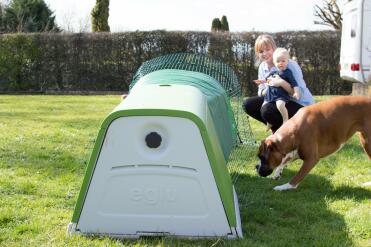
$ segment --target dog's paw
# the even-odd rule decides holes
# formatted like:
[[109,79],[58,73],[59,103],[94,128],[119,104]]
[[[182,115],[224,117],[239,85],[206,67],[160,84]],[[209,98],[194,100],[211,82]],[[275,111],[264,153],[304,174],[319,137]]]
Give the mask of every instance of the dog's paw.
[[275,186],[274,189],[274,190],[278,191],[282,191],[292,189],[296,189],[298,185],[294,186],[289,183],[287,183],[279,186]]
[[282,172],[280,173],[275,174],[270,178],[274,180],[279,180],[281,178]]
[[274,180],[277,180],[281,178],[283,172],[283,168],[282,167],[278,167],[274,172],[274,174],[270,177]]

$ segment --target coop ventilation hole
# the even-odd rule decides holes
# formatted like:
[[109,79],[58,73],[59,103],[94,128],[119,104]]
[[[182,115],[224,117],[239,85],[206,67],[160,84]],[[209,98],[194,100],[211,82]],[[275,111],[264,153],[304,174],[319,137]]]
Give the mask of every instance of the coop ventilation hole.
[[150,148],[157,148],[161,145],[162,139],[162,137],[156,132],[150,132],[145,138],[146,145]]

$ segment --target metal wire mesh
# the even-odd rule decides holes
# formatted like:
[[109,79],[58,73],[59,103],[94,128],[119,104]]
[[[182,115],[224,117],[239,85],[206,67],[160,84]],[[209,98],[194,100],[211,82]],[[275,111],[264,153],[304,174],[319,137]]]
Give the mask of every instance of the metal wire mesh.
[[222,62],[212,58],[203,55],[188,53],[175,53],[152,59],[143,63],[134,76],[133,80],[130,86],[130,90],[139,79],[148,74],[155,71],[165,69],[175,69],[199,72],[206,74],[212,77],[218,81],[225,89],[229,97],[241,96],[241,89],[240,84],[236,75],[232,69],[226,64]]
[[198,72],[206,74],[216,79],[225,90],[229,99],[233,114],[232,115],[237,126],[237,133],[236,146],[230,155],[228,163],[228,168],[234,184],[237,180],[239,175],[244,167],[240,159],[245,145],[252,145],[256,144],[247,115],[242,112],[242,95],[241,86],[235,73],[227,64],[213,58],[202,55],[189,53],[176,53],[154,58],[143,63],[134,76],[129,88],[131,89],[141,78],[154,71],[166,69],[174,69]]

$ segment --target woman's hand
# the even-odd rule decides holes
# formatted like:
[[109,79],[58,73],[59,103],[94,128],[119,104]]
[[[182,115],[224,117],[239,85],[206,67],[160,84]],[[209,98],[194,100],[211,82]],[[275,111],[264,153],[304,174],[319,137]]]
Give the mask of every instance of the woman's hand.
[[256,83],[255,84],[259,85],[267,82],[265,81],[267,80],[252,80]]

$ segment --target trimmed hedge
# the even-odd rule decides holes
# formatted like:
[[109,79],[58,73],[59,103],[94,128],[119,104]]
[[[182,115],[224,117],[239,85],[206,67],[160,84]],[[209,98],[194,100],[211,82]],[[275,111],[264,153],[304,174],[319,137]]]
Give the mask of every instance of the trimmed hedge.
[[[254,64],[254,41],[260,33],[254,32],[232,33],[186,32],[150,31],[152,32],[98,33],[70,34],[50,33],[26,34],[10,34],[0,35],[0,91],[46,92],[51,90],[64,91],[127,91],[133,75],[143,62],[154,57],[175,52],[187,52],[198,53],[218,58],[230,65],[235,71],[241,83],[245,95],[255,95],[257,90],[252,80],[257,77],[257,70]],[[303,70],[304,77],[313,94],[319,95],[326,94],[351,94],[352,84],[340,79],[338,69],[340,45],[340,33],[329,31],[303,32],[285,32],[272,34],[278,45],[290,49],[291,55],[296,57]]]

